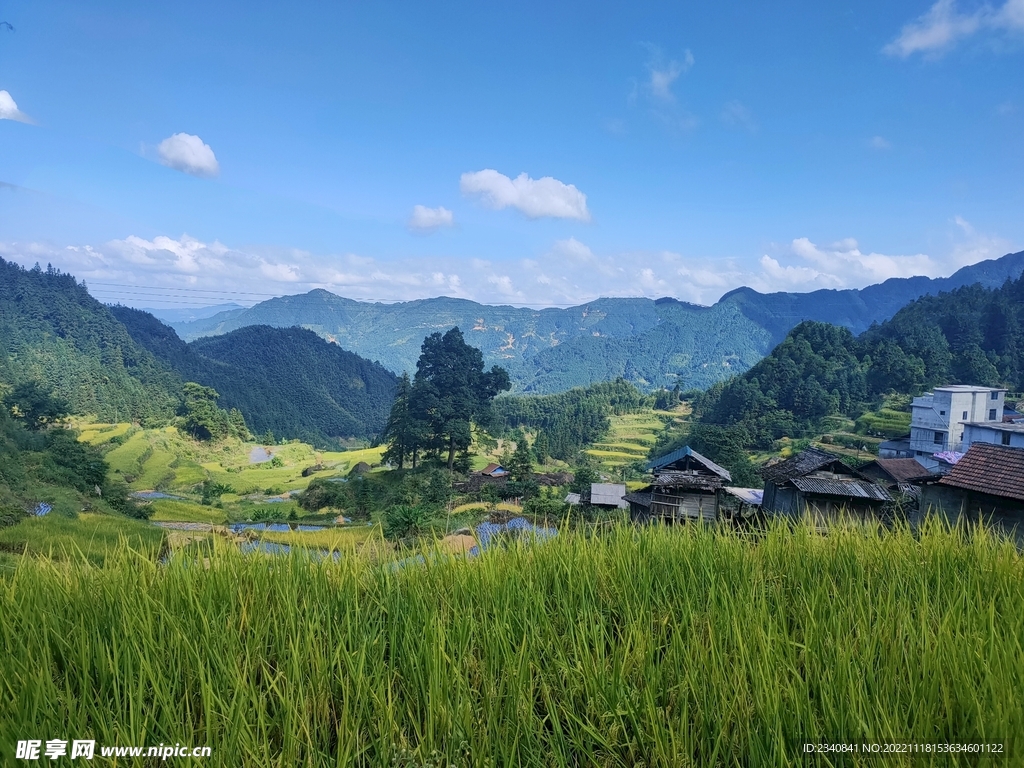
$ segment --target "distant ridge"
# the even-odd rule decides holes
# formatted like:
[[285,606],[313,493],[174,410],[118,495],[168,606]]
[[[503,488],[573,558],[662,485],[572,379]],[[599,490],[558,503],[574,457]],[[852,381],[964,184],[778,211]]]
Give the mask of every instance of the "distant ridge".
[[873,323],[889,319],[910,301],[926,295],[935,295],[978,283],[986,288],[999,288],[1008,280],[1016,280],[1024,271],[1024,251],[966,266],[947,278],[929,278],[925,277],[895,278],[860,289],[824,289],[807,293],[780,292],[763,294],[747,287],[740,287],[722,296],[718,304],[732,302],[739,306],[744,315],[771,332],[774,342],[781,341],[788,331],[804,320],[817,320],[847,327],[855,334],[861,333]]
[[223,334],[249,325],[301,326],[395,372],[414,371],[422,339],[429,333],[459,325],[470,343],[482,348],[487,364],[500,364],[510,371],[515,391],[549,393],[622,377],[647,390],[661,386],[704,387],[749,369],[802,320],[817,320],[843,325],[857,333],[891,317],[911,300],[977,283],[992,289],[1024,273],[1024,251],[965,267],[948,278],[895,278],[861,289],[763,294],[746,287],[729,292],[710,308],[673,299],[605,298],[572,308],[536,309],[486,305],[467,300],[442,297],[390,304],[359,302],[319,289],[303,294],[272,299],[243,310],[233,310],[195,321],[171,323],[184,340]]

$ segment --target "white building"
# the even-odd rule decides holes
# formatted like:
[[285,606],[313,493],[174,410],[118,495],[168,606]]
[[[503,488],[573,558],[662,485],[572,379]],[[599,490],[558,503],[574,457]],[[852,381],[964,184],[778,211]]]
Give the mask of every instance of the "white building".
[[1005,446],[1024,448],[1024,423],[1002,423],[980,422],[978,423],[966,423],[963,442],[965,452],[973,443],[986,443]]
[[1006,389],[965,385],[937,386],[934,391],[912,400],[912,411],[910,447],[915,459],[930,471],[939,468],[939,461],[933,458],[934,454],[947,451],[966,452],[965,435],[966,424],[1001,423]]

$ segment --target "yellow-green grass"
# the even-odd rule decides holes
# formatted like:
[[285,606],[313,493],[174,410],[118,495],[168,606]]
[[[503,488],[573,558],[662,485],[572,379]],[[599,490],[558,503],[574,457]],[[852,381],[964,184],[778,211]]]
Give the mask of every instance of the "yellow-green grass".
[[337,551],[345,551],[373,539],[382,540],[380,527],[367,525],[350,525],[330,527],[320,531],[259,532],[259,536],[262,540],[311,549]]
[[155,522],[198,522],[220,524],[226,522],[226,514],[224,510],[211,506],[206,506],[190,501],[170,499],[158,499],[149,502],[152,513],[150,519]]
[[116,423],[112,424],[104,423],[74,423],[79,430],[79,440],[95,445],[101,445],[108,442],[114,438],[119,437],[127,433],[133,426],[129,423]]
[[[469,502],[457,506],[452,509],[452,513],[456,514],[468,511],[474,509],[487,509],[492,508],[485,502]],[[494,505],[492,509],[511,512],[521,512],[523,507],[507,502],[501,502]]]
[[[7,681],[0,735],[80,733],[105,745],[175,743],[210,746],[217,765],[274,766],[490,765],[497,766],[728,766],[881,765],[874,757],[842,756],[808,760],[804,743],[1000,743],[1009,765],[1024,751],[1024,566],[1017,548],[983,533],[965,535],[929,523],[921,532],[836,527],[827,536],[779,524],[757,539],[703,526],[614,526],[598,536],[567,530],[539,546],[517,541],[475,559],[437,554],[401,567],[358,556],[315,560],[298,551],[273,563],[215,542],[207,569],[183,552],[163,567],[124,551],[99,568],[22,560],[15,574],[0,583],[0,680]],[[903,755],[884,757],[885,766],[974,765],[978,755]]]
[[140,461],[150,449],[150,442],[145,431],[139,431],[129,437],[125,442],[106,453],[105,458],[112,471],[131,476],[136,476],[140,470]]
[[117,548],[123,537],[133,549],[152,557],[161,549],[165,533],[159,528],[140,521],[111,515],[83,514],[74,519],[52,514],[46,516],[29,518],[12,527],[0,529],[0,549],[18,554],[40,556],[62,560],[73,560],[83,558],[93,563],[102,564],[108,552]]

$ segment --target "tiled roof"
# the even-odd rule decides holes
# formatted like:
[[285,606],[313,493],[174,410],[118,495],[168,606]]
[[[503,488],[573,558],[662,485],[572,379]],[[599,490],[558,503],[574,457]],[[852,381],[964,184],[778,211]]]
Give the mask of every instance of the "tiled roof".
[[657,487],[686,489],[691,488],[706,490],[717,490],[725,484],[721,476],[695,474],[679,471],[665,471],[657,474],[650,485]]
[[639,505],[648,508],[651,506],[653,493],[635,492],[627,494],[623,497],[625,501],[638,504]]
[[840,461],[840,456],[815,448],[809,448],[795,456],[769,466],[762,467],[759,472],[764,480],[779,484],[815,471],[832,463]]
[[975,443],[938,484],[1024,501],[1024,449],[981,443]]
[[[878,459],[872,462],[898,483],[904,482],[930,474],[926,468],[915,459],[909,458],[899,459]],[[864,466],[861,471],[867,471],[868,466]]]
[[816,494],[847,497],[863,498],[881,501],[888,501],[892,499],[883,487],[865,480],[853,479],[832,479],[813,477],[797,477],[790,480],[801,492]]
[[725,480],[731,480],[731,476],[728,470],[718,465],[692,449],[688,445],[673,452],[653,460],[646,465],[646,469],[655,471],[656,472],[673,463],[689,456],[702,465],[709,471],[717,475]]

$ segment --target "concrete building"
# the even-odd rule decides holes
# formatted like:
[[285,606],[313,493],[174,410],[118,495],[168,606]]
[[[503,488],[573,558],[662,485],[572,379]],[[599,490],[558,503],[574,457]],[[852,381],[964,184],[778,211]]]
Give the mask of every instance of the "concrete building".
[[1004,422],[969,422],[964,425],[963,449],[966,451],[972,444],[983,443],[1013,447],[1024,448],[1024,423]]
[[915,459],[927,469],[936,471],[940,464],[933,454],[951,451],[964,453],[965,423],[1001,423],[1006,389],[965,385],[947,385],[914,399],[912,405],[910,448]]

